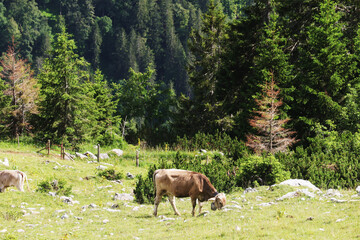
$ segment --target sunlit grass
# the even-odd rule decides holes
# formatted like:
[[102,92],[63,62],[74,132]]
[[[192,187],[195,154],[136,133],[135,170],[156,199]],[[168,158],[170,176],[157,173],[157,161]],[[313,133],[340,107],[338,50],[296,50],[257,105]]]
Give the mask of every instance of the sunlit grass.
[[[20,192],[12,188],[1,194],[0,209],[0,239],[190,239],[350,239],[360,239],[360,197],[352,190],[342,190],[343,198],[348,201],[344,203],[336,203],[318,193],[315,199],[304,196],[277,202],[276,199],[291,191],[295,191],[293,187],[283,186],[268,187],[264,186],[257,188],[258,192],[252,192],[244,195],[241,190],[227,195],[227,210],[212,212],[210,208],[210,203],[206,203],[203,208],[208,214],[196,217],[191,217],[191,204],[188,198],[176,200],[177,207],[182,216],[175,216],[169,203],[165,201],[160,204],[157,218],[152,216],[153,205],[141,205],[135,202],[114,200],[115,193],[132,193],[137,179],[122,179],[122,185],[97,176],[99,163],[88,163],[88,160],[61,160],[56,150],[52,151],[50,156],[36,154],[38,148],[30,145],[17,147],[17,144],[0,142],[0,160],[8,158],[11,166],[7,167],[0,164],[0,169],[18,169],[27,173],[31,191]],[[135,148],[130,147],[121,157],[114,156],[110,159],[101,161],[114,166],[108,166],[125,175],[129,172],[135,175],[147,173],[147,167],[174,152],[146,151],[140,150],[140,167],[135,166]],[[62,202],[59,197],[53,197],[45,193],[36,192],[39,183],[48,178],[65,179],[68,185],[72,186],[72,199],[79,202],[72,205]],[[274,204],[265,207],[258,204],[270,202]],[[118,208],[111,208],[114,204],[118,204]],[[88,207],[95,203],[95,208]]]

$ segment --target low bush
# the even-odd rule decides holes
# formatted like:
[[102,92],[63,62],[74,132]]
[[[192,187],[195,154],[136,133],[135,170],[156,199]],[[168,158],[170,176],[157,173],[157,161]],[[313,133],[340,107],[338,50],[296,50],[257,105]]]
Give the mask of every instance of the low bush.
[[291,172],[291,177],[309,180],[319,188],[354,188],[360,185],[360,161],[359,157],[360,153],[360,133],[355,133],[345,132],[341,133],[335,132],[322,132],[322,134],[318,134],[318,136],[311,139],[310,145],[306,148],[302,147],[298,147],[292,152],[288,154],[278,154],[277,157],[281,163],[285,166],[287,170]]
[[119,180],[124,178],[124,174],[119,172],[117,172],[113,169],[105,169],[107,170],[100,171],[98,174],[98,176],[102,177],[108,180]]
[[72,186],[67,186],[67,182],[63,179],[55,180],[57,179],[46,179],[48,180],[44,180],[38,184],[38,187],[36,191],[39,192],[46,193],[53,192],[57,195],[61,195],[67,196],[71,195],[72,191]]
[[284,166],[272,155],[264,156],[259,156],[254,155],[246,157],[242,160],[239,166],[239,173],[236,178],[236,182],[237,186],[246,187],[255,187],[261,185],[272,185],[279,182],[289,179],[291,175],[289,171],[285,170]]

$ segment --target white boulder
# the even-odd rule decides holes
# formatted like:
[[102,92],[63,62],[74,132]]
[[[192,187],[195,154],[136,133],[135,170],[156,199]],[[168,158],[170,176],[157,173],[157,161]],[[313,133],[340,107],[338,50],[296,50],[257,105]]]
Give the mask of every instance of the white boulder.
[[294,187],[299,186],[303,186],[311,189],[315,191],[320,191],[320,189],[318,188],[310,182],[306,180],[298,179],[290,179],[285,181],[284,181],[279,184],[279,185],[283,185],[296,186]]

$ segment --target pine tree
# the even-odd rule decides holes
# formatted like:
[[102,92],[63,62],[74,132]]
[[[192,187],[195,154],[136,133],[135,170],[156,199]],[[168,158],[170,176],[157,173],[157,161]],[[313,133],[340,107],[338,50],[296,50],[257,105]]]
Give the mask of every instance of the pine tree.
[[338,5],[335,1],[329,0],[325,0],[320,4],[320,8],[318,14],[314,15],[312,24],[307,28],[307,37],[306,42],[300,50],[301,56],[301,63],[298,65],[301,70],[294,81],[295,86],[297,89],[293,97],[298,100],[295,108],[294,106],[292,115],[295,117],[301,116],[298,129],[308,129],[309,125],[313,127],[316,122],[325,125],[328,120],[333,121],[337,126],[343,119],[345,110],[343,107],[344,99],[348,92],[348,87],[357,79],[353,77],[354,70],[356,69],[351,54],[344,39],[344,26],[342,22],[343,13],[338,10]]
[[7,51],[3,56],[2,60],[0,61],[2,68],[0,75],[5,81],[6,85],[5,86],[4,94],[11,98],[11,104],[4,108],[5,115],[3,121],[7,122],[7,126],[11,129],[11,133],[14,138],[18,135],[23,134],[25,130],[29,130],[29,114],[37,114],[37,107],[36,103],[39,91],[37,84],[37,80],[33,77],[33,73],[29,65],[26,60],[21,58],[16,50],[16,46],[13,39],[12,45],[9,46]]
[[89,75],[86,69],[89,65],[85,60],[74,53],[76,46],[74,40],[70,39],[70,35],[65,31],[65,27],[62,27],[62,32],[58,34],[55,41],[49,58],[45,59],[43,67],[39,75],[39,80],[41,84],[41,100],[39,108],[41,114],[39,119],[40,131],[40,136],[45,139],[49,138],[56,142],[64,141],[64,143],[71,143],[75,145],[83,141],[90,135],[91,131],[89,131],[94,123],[94,116],[92,112],[94,108],[94,102],[91,95],[84,86],[84,82],[89,79]]
[[280,91],[277,87],[274,81],[274,76],[271,72],[271,81],[268,81],[263,87],[263,95],[261,99],[255,99],[258,109],[258,110],[253,113],[257,113],[249,122],[251,126],[257,129],[258,134],[251,134],[247,135],[247,146],[253,149],[257,153],[268,152],[273,154],[277,152],[281,152],[286,151],[288,147],[295,143],[295,137],[291,137],[296,133],[283,127],[290,119],[279,119],[279,108],[282,104],[282,101],[278,99]]
[[91,133],[94,142],[100,143],[102,145],[109,145],[119,143],[122,139],[119,130],[120,117],[116,115],[117,102],[114,98],[109,87],[107,82],[99,69],[92,76],[92,81],[86,82],[87,87],[87,91],[93,98],[95,102],[93,114],[94,114],[96,123],[93,128]]

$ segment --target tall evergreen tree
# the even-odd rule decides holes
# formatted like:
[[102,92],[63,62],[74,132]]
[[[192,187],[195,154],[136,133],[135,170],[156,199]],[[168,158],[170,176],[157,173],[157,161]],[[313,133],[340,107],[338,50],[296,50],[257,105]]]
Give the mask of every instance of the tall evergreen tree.
[[[216,122],[218,119],[219,112],[217,112],[220,104],[216,99],[218,80],[218,72],[222,63],[221,62],[221,56],[223,49],[223,43],[225,36],[225,30],[226,26],[225,21],[225,16],[215,3],[213,0],[209,4],[207,12],[203,15],[202,24],[200,31],[194,30],[191,34],[191,40],[189,43],[189,48],[194,57],[188,68],[189,82],[192,89],[192,93],[193,97],[190,99],[183,98],[183,104],[188,105],[187,101],[191,101],[190,105],[193,105],[188,111],[188,122],[184,122],[179,125],[179,128],[192,129],[195,131],[201,131],[210,132],[215,130],[218,126]],[[185,116],[186,112],[182,112],[179,114]]]
[[293,97],[297,101],[291,115],[300,117],[297,129],[308,129],[316,123],[325,125],[328,120],[332,120],[336,124],[340,123],[344,114],[343,101],[348,92],[348,87],[354,80],[353,76],[355,68],[350,52],[344,40],[342,17],[343,13],[338,11],[337,7],[337,3],[331,0],[324,0],[320,5],[320,12],[314,16],[314,20],[307,30],[307,36],[306,43],[301,49],[301,62],[300,64],[301,70],[294,82],[297,89]]
[[89,75],[86,69],[89,65],[85,60],[74,53],[76,46],[74,40],[70,39],[70,35],[65,30],[63,26],[62,33],[58,34],[54,43],[49,58],[45,59],[43,68],[38,76],[41,84],[41,100],[39,108],[40,112],[40,135],[44,138],[49,138],[56,142],[60,142],[76,144],[84,140],[91,134],[90,130],[94,122],[94,115],[91,113],[94,108],[94,102],[91,95],[86,92],[86,88],[82,86],[89,79]]
[[84,83],[86,84],[88,94],[95,100],[93,115],[94,114],[96,123],[91,131],[91,134],[93,138],[92,141],[105,145],[119,144],[122,140],[120,129],[120,117],[116,115],[117,102],[114,98],[111,92],[111,90],[107,82],[99,69],[92,76],[92,80]]

